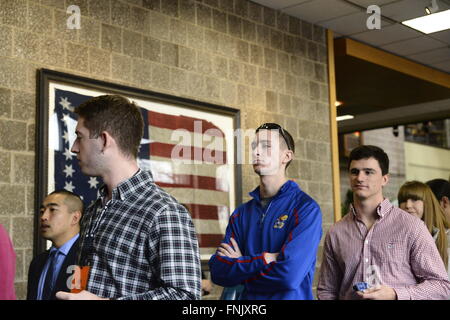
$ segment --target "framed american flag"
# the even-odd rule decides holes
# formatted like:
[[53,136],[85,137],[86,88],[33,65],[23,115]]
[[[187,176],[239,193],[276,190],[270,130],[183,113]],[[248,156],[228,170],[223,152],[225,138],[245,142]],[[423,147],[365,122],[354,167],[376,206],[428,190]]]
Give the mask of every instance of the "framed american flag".
[[96,199],[98,190],[102,183],[101,178],[84,176],[80,171],[75,155],[69,152],[75,138],[76,116],[73,111],[75,107],[92,97],[105,94],[120,94],[135,102],[140,107],[145,124],[138,159],[138,163],[141,169],[151,170],[156,183],[172,195],[190,211],[198,235],[201,257],[203,262],[207,261],[221,241],[227,225],[229,216],[236,206],[242,202],[241,177],[241,167],[237,160],[240,141],[235,133],[240,126],[240,117],[239,110],[197,101],[81,77],[45,69],[40,69],[39,74],[39,100],[36,168],[37,179],[35,209],[35,254],[42,252],[47,244],[39,235],[39,207],[46,195],[54,190],[65,189],[74,192],[81,196],[86,206]]

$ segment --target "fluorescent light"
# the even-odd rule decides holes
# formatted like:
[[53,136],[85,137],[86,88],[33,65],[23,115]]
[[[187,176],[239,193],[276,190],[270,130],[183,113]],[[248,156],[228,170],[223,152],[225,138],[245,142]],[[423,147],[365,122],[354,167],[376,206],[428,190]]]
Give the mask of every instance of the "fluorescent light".
[[402,22],[402,24],[406,25],[423,33],[428,34],[448,29],[450,29],[450,9],[447,10],[420,17],[408,20]]
[[340,121],[353,119],[355,117],[352,115],[342,115],[344,116],[340,116],[336,117],[336,121]]

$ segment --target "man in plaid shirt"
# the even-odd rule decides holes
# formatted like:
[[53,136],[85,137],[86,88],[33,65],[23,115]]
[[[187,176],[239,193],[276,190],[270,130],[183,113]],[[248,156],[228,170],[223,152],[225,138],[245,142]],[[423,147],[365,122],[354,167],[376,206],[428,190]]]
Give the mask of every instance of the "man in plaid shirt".
[[79,116],[76,132],[77,137],[72,147],[72,152],[76,153],[82,172],[90,176],[100,176],[105,184],[100,191],[100,196],[88,209],[82,221],[81,228],[79,265],[90,267],[86,289],[78,293],[57,292],[57,298],[67,300],[76,299],[81,300],[102,299],[139,300],[172,299],[170,300],[200,299],[201,276],[198,243],[192,220],[187,210],[172,197],[154,183],[150,172],[139,170],[136,160],[141,139],[143,135],[143,121],[138,107],[125,98],[115,95],[106,95],[93,98],[77,107],[75,111]]

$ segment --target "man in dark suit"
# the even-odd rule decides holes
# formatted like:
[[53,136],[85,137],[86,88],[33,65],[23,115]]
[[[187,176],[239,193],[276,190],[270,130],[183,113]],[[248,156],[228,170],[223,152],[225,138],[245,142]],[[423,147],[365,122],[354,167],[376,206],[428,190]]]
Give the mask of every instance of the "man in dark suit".
[[40,231],[43,238],[52,241],[52,247],[45,252],[40,254],[34,258],[29,267],[27,300],[56,300],[55,293],[59,291],[63,291],[70,292],[70,278],[73,272],[73,266],[77,264],[78,246],[78,241],[80,229],[80,221],[83,211],[83,203],[79,196],[71,192],[63,190],[53,192],[46,197],[43,202],[40,209]]

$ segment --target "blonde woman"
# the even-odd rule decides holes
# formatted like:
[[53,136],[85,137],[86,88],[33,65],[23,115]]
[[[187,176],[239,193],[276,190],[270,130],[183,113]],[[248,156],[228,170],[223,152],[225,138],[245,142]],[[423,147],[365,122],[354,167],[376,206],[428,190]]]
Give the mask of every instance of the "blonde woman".
[[437,199],[428,185],[418,181],[410,181],[403,184],[398,193],[398,200],[400,208],[417,217],[424,221],[425,224],[435,240],[436,245],[448,272],[449,272],[449,255],[447,249],[448,247],[447,232],[450,228],[450,224],[446,219],[443,211]]

